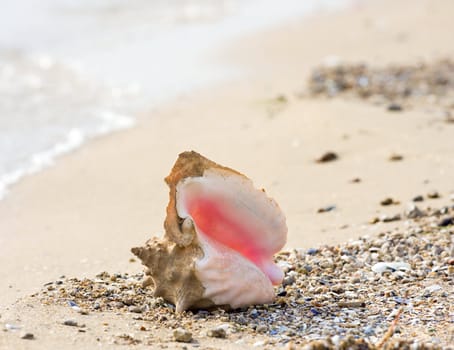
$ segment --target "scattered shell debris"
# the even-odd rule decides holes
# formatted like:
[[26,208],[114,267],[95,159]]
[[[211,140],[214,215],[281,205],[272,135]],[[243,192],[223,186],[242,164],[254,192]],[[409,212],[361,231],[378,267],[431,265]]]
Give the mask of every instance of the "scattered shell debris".
[[451,117],[450,110],[454,109],[453,99],[454,95],[454,61],[450,59],[443,59],[430,62],[423,62],[411,65],[403,65],[395,64],[382,67],[376,67],[364,63],[354,64],[343,63],[332,66],[322,66],[313,70],[308,82],[309,95],[332,97],[349,95],[358,98],[365,99],[375,104],[385,105],[388,111],[399,112],[409,107],[430,105],[442,110],[445,116],[443,122],[449,122]]
[[[161,340],[164,346],[175,341],[197,343],[209,337],[228,338],[228,342],[260,347],[284,347],[288,349],[399,349],[452,349],[454,334],[454,225],[439,226],[439,222],[444,216],[454,216],[454,205],[445,207],[423,209],[424,215],[408,220],[404,231],[398,229],[381,233],[375,237],[364,237],[340,245],[285,251],[276,255],[276,261],[285,273],[284,284],[274,287],[278,298],[271,304],[257,305],[229,311],[216,308],[176,313],[173,305],[153,296],[153,288],[142,286],[143,274],[112,274],[104,272],[91,279],[67,278],[54,284],[55,288],[45,288],[31,298],[45,305],[59,305],[74,313],[68,305],[75,305],[91,313],[104,312],[139,321],[144,329],[164,329],[169,331],[168,339]],[[146,343],[145,332],[136,332],[134,338],[116,338],[118,342]],[[142,310],[140,314],[133,312],[131,305]]]

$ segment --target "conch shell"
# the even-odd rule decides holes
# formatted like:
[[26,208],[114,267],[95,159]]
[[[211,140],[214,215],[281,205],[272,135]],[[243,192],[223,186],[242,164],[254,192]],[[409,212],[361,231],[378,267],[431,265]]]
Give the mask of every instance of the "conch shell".
[[264,191],[255,189],[250,179],[235,170],[219,165],[193,151],[180,154],[170,174],[165,180],[170,188],[166,219],[164,223],[165,233],[163,239],[153,238],[146,242],[145,246],[131,249],[146,267],[146,274],[151,276],[155,297],[162,297],[176,306],[176,311],[181,312],[188,309],[208,308],[216,305],[231,308],[272,302],[275,296],[273,285],[279,284],[283,278],[283,272],[273,261],[273,255],[283,248],[286,241],[287,229],[284,215],[275,201],[267,197]]

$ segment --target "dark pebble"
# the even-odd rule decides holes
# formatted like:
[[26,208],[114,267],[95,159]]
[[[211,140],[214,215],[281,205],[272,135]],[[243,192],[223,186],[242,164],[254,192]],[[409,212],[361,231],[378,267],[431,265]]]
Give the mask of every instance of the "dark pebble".
[[424,201],[424,197],[422,195],[418,195],[416,196],[411,200],[414,202],[419,202]]
[[387,108],[388,111],[392,111],[396,112],[397,111],[402,111],[403,109],[402,105],[396,103],[392,103],[388,105]]
[[249,316],[254,319],[258,317],[259,315],[259,314],[258,310],[254,309],[249,313]]
[[286,290],[282,290],[278,292],[277,295],[277,296],[282,297],[286,296],[287,295],[287,291]]
[[316,162],[321,163],[329,162],[337,160],[339,158],[337,154],[334,152],[329,151],[324,154],[319,158],[316,161]]
[[401,161],[403,160],[403,156],[399,154],[393,154],[389,157],[389,161],[394,161],[392,162]]
[[383,206],[387,206],[392,204],[396,204],[396,202],[390,197],[384,199],[379,203]]
[[32,333],[24,333],[21,337],[21,339],[31,340],[35,339],[34,334]]
[[309,255],[314,255],[318,253],[318,249],[316,248],[309,248],[306,253]]
[[452,225],[454,225],[454,217],[445,217],[447,218],[443,218],[438,224],[439,227],[444,227]]
[[439,193],[437,191],[433,191],[427,194],[428,199],[429,198],[432,199],[436,199],[441,197]]
[[310,310],[313,315],[318,315],[322,313],[317,309],[315,308],[311,308]]
[[279,330],[273,329],[268,333],[273,336],[273,335],[277,335],[279,332],[277,331]]
[[335,210],[336,208],[336,206],[334,205],[329,205],[331,206],[322,207],[324,208],[319,208],[317,212],[319,213],[323,213]]

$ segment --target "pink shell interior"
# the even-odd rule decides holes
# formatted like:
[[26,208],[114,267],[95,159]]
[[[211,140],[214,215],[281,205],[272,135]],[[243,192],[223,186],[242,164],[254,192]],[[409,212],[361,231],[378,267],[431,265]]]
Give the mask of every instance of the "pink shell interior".
[[256,265],[270,280],[274,284],[281,283],[283,276],[282,270],[273,263],[273,254],[280,250],[285,243],[287,230],[284,217],[276,203],[267,197],[264,192],[255,189],[249,179],[238,175],[230,175],[208,174],[204,177],[187,179],[178,189],[177,208],[180,216],[184,217],[188,216],[192,219],[199,234],[203,234],[223,245],[236,251]]

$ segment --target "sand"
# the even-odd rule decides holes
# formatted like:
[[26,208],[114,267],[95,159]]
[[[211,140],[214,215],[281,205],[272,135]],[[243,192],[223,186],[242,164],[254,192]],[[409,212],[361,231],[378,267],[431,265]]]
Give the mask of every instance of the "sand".
[[[20,182],[0,204],[0,294],[0,322],[27,323],[38,339],[25,344],[13,331],[0,336],[0,348],[48,348],[52,346],[77,348],[77,342],[60,336],[45,319],[53,309],[22,310],[23,304],[17,300],[39,290],[45,283],[63,276],[92,277],[101,271],[138,273],[142,270],[139,264],[130,262],[130,247],[143,243],[149,236],[161,234],[167,200],[167,189],[163,181],[180,151],[193,149],[220,163],[245,173],[277,200],[286,214],[289,229],[288,246],[306,248],[338,243],[366,234],[372,235],[406,225],[404,220],[389,223],[367,224],[374,217],[403,210],[413,197],[437,190],[442,198],[426,200],[425,205],[437,206],[450,201],[449,196],[453,191],[454,159],[453,155],[454,124],[448,124],[433,106],[390,113],[386,108],[356,99],[302,98],[310,71],[321,63],[337,59],[379,65],[395,62],[412,64],[416,62],[454,56],[452,41],[454,4],[450,1],[404,0],[397,2],[385,0],[355,3],[351,9],[335,13],[320,13],[308,19],[285,24],[234,43],[215,57],[245,72],[240,78],[185,95],[157,109],[146,111],[140,116],[137,128],[96,140],[80,150],[59,160],[54,167]],[[314,161],[327,151],[335,151],[339,156],[338,161],[322,164]],[[385,208],[379,202],[389,196],[401,204]],[[403,155],[403,161],[391,163],[388,159],[394,152]],[[318,209],[335,204],[335,210],[318,214]],[[93,316],[94,324],[102,324],[103,317]],[[92,336],[87,344],[93,348],[96,336]],[[7,319],[22,312],[21,320]],[[361,183],[351,183],[353,178],[361,178]]]

